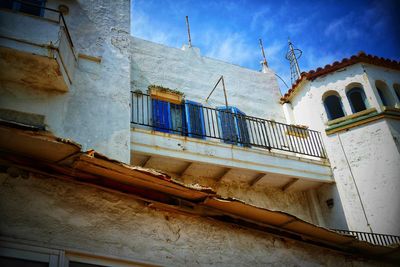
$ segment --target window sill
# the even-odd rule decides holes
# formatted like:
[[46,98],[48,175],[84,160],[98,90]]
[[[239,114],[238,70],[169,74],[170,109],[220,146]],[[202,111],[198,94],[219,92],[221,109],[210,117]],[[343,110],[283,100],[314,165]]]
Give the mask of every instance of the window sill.
[[327,124],[329,126],[330,126],[343,122],[363,116],[378,111],[374,108],[370,108],[365,110],[346,116],[342,117],[332,120],[328,121]]
[[334,120],[328,122],[328,128],[325,129],[327,135],[342,131],[368,123],[382,118],[389,119],[393,119],[400,120],[400,109],[396,108],[385,108],[383,112],[378,113],[375,108],[370,109],[366,110],[357,113]]

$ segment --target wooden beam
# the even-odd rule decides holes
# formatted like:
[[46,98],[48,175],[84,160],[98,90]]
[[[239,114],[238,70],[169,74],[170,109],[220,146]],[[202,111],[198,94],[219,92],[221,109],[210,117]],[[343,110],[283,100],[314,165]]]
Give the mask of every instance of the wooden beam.
[[293,178],[292,180],[287,183],[281,188],[283,192],[284,191],[285,192],[299,180],[299,178]]
[[267,174],[263,173],[261,173],[259,174],[249,182],[249,186],[252,186],[262,179],[262,178],[267,176]]
[[150,156],[143,162],[141,167],[142,167],[146,168],[146,166],[152,157],[153,156]]
[[220,175],[216,177],[216,181],[219,182],[225,177],[223,176],[225,176],[233,169],[229,168],[225,168],[225,169]]
[[185,176],[185,174],[190,167],[194,164],[193,162],[189,162],[186,166],[180,173],[181,174],[179,174],[181,178],[184,174]]

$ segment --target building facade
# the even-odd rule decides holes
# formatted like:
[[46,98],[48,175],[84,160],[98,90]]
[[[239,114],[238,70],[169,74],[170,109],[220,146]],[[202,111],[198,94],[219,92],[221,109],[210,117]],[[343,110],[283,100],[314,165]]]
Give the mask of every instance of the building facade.
[[[50,1],[3,1],[0,10],[0,167],[0,261],[5,266],[176,266],[245,266],[249,265],[330,266],[360,266],[393,265],[399,260],[398,197],[398,121],[398,61],[382,67],[380,63],[360,61],[311,80],[306,75],[282,99],[274,72],[266,67],[260,72],[202,56],[198,48],[185,46],[177,49],[129,36],[130,1]],[[353,86],[365,91],[364,102],[344,103],[342,110],[331,107],[328,96],[352,97]],[[368,232],[365,237],[357,236],[356,232]],[[382,186],[374,184],[378,175]],[[377,168],[365,170],[375,163]],[[362,103],[366,109],[357,110]]]
[[[400,231],[397,221],[400,216],[399,200],[397,190],[400,185],[399,177],[400,171],[399,162],[400,158],[399,149],[399,124],[398,120],[400,99],[399,88],[400,73],[399,65],[389,60],[375,57],[361,53],[350,58],[316,71],[304,73],[302,77],[282,99],[289,119],[301,124],[309,125],[323,133],[324,140],[336,183],[335,188],[320,188],[320,201],[331,199],[343,207],[342,220],[346,221],[349,230],[399,235]],[[335,209],[325,209],[324,213],[327,218],[340,217]],[[327,220],[329,228],[336,228],[335,220]]]

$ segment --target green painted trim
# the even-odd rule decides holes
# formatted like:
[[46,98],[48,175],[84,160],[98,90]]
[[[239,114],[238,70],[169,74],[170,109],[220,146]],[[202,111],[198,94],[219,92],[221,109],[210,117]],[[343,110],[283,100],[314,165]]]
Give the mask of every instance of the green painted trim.
[[327,128],[326,127],[326,131],[330,131],[335,129],[338,128],[348,125],[364,120],[375,116],[379,114],[376,110],[375,112],[369,113],[365,115],[354,118],[350,118],[346,120],[333,125]]
[[392,110],[386,110],[382,112],[377,112],[377,111],[361,116],[359,116],[355,118],[349,118],[349,119],[336,124],[329,127],[325,129],[327,135],[328,135],[341,131],[345,130],[365,124],[369,122],[384,118],[387,118],[400,120],[400,112],[397,110],[390,109]]
[[353,114],[342,117],[332,120],[331,120],[327,122],[328,126],[330,126],[338,124],[338,123],[346,121],[350,119],[354,119],[359,117],[362,116],[375,112],[377,112],[378,111],[374,108],[370,108]]

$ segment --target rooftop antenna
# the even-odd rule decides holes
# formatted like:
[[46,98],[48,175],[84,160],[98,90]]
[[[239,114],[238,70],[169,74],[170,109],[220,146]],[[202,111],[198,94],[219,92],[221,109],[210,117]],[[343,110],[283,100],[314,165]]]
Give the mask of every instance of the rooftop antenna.
[[294,84],[301,76],[300,68],[299,67],[298,60],[301,56],[302,55],[302,51],[300,49],[294,48],[293,44],[291,42],[289,38],[288,41],[289,49],[286,55],[286,59],[289,60],[290,64],[291,78],[291,83]]
[[186,21],[188,36],[188,42],[189,48],[192,47],[191,38],[190,32],[190,28],[188,16],[186,16]]
[[216,88],[218,84],[222,81],[223,91],[224,91],[225,103],[225,104],[228,109],[228,105],[226,89],[224,81],[224,78],[222,74],[221,76],[218,80],[214,87],[206,99],[206,103]]
[[266,66],[267,68],[268,66],[268,65],[265,54],[262,40],[260,37],[259,42],[263,58],[263,60],[262,64]]

